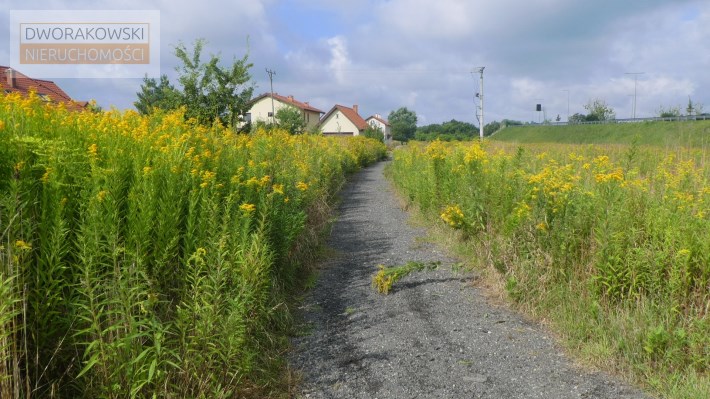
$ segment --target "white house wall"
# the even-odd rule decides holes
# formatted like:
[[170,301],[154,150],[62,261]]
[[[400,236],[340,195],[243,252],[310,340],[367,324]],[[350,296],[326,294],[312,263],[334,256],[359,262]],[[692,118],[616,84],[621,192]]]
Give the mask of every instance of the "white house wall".
[[327,120],[323,121],[320,127],[321,131],[325,134],[347,134],[356,136],[359,135],[359,130],[355,124],[351,122],[347,117],[338,110],[330,115]]
[[[272,110],[272,103],[270,97],[265,97],[254,103],[250,110],[251,118],[252,123],[263,122],[267,123],[273,121],[269,115]],[[274,106],[274,112],[278,112],[281,108],[288,107],[292,107],[300,110],[306,123],[306,128],[309,129],[317,125],[319,121],[320,115],[318,112],[306,111],[301,110],[293,105],[284,103],[275,98],[273,102]]]

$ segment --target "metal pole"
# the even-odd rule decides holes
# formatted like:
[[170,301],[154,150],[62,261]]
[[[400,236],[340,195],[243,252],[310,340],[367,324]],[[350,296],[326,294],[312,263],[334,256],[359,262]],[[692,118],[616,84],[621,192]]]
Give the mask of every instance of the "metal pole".
[[569,108],[570,96],[569,91],[568,89],[564,89],[561,91],[567,92],[567,121],[569,124]]
[[[483,72],[486,67],[477,67],[474,72],[480,73],[480,92],[476,94],[480,101],[479,110],[480,108],[479,131],[479,136],[480,140],[483,140],[484,134],[484,119],[483,96],[484,98],[483,91]],[[478,117],[478,111],[476,116]]]
[[483,90],[483,72],[485,67],[481,67],[480,70],[480,106],[481,114],[479,130],[480,140],[483,140],[484,134],[484,110],[483,103],[484,99]]
[[637,79],[638,75],[644,74],[646,72],[632,72],[630,73],[624,73],[627,75],[634,75],[634,94],[633,103],[632,118],[634,119],[636,118],[636,114],[637,94]]
[[272,114],[271,112],[272,118],[272,123],[274,123],[275,119],[274,101],[273,84],[273,77],[276,73],[276,72],[267,68],[266,67],[266,71],[269,75],[270,80],[271,96]]

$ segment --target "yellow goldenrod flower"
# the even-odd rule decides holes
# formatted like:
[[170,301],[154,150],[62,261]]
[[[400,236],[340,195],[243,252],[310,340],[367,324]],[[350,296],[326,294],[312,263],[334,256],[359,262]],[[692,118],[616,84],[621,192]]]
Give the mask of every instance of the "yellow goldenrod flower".
[[300,190],[300,191],[304,191],[308,190],[309,186],[304,182],[300,181],[296,184],[296,188]]
[[32,248],[31,244],[28,243],[23,240],[16,240],[15,245],[16,248],[23,251],[27,250],[31,250]]
[[256,210],[256,206],[254,204],[248,203],[244,203],[238,208],[242,211],[246,213],[251,213],[255,211]]

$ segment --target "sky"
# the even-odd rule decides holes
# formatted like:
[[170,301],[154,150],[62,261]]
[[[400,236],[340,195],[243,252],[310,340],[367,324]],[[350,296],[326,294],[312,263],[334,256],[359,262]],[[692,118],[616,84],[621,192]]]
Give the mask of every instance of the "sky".
[[[417,113],[419,126],[455,119],[478,124],[476,94],[481,91],[478,67],[483,67],[484,122],[506,119],[537,122],[544,116],[534,110],[540,102],[548,119],[566,121],[568,114],[585,113],[584,105],[596,98],[604,101],[614,109],[618,118],[631,118],[636,97],[636,117],[657,116],[659,108],[686,108],[689,98],[710,113],[710,1],[706,0],[343,0],[125,0],[43,0],[0,0],[0,27],[9,25],[9,10],[96,9],[160,10],[161,24],[161,71],[176,83],[174,47],[181,42],[189,46],[198,38],[206,39],[205,55],[219,54],[225,66],[248,53],[255,96],[270,90],[267,68],[276,72],[273,78],[274,91],[306,102],[326,112],[336,104],[350,106],[357,104],[363,118],[377,113],[385,117],[392,111],[404,106]],[[95,99],[103,108],[131,109],[143,80],[109,77],[88,79],[53,79],[71,96],[78,100]],[[9,29],[0,28],[0,65],[9,65]]]

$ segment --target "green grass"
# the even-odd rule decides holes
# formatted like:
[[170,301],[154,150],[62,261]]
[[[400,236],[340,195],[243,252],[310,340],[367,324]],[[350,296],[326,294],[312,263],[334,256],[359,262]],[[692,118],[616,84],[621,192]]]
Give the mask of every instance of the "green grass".
[[492,139],[499,141],[522,143],[544,143],[549,142],[571,144],[632,144],[635,138],[639,137],[639,144],[674,148],[678,146],[701,147],[707,147],[710,143],[710,121],[694,121],[692,122],[653,122],[585,125],[508,127],[495,134]]

